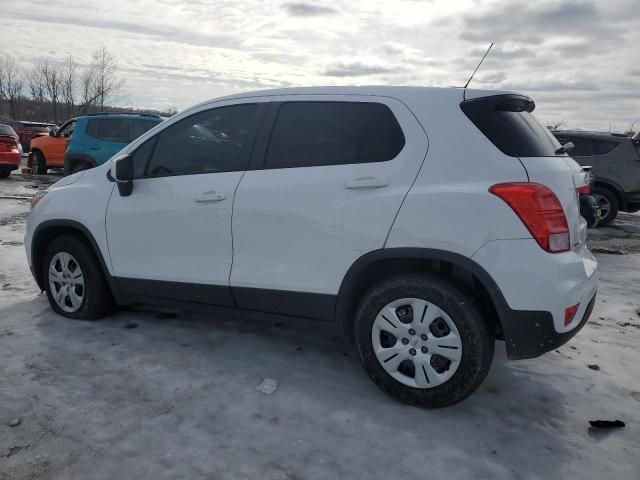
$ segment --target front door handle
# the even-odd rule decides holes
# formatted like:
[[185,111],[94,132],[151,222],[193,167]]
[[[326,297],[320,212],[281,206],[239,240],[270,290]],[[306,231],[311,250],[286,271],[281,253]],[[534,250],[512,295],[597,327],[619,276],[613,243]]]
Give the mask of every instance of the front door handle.
[[95,150],[100,150],[101,146],[99,145],[92,145],[91,147],[90,145],[90,149]]
[[199,203],[216,202],[226,199],[226,195],[223,193],[218,193],[214,191],[207,192],[203,192],[200,196],[196,197],[195,201]]
[[359,189],[380,188],[388,186],[389,182],[387,178],[377,177],[368,176],[366,177],[360,177],[347,182],[344,188],[351,189]]

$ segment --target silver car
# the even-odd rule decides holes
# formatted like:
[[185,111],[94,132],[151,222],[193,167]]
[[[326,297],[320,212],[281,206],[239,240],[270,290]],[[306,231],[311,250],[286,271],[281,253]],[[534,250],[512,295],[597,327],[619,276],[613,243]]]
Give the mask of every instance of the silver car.
[[601,209],[601,219],[598,225],[603,226],[608,224],[615,219],[619,211],[631,212],[640,211],[640,135],[636,134],[633,138],[620,134],[580,131],[557,130],[552,132],[562,145],[571,142],[575,146],[569,153],[578,163],[584,166],[592,166],[595,179],[593,193]]

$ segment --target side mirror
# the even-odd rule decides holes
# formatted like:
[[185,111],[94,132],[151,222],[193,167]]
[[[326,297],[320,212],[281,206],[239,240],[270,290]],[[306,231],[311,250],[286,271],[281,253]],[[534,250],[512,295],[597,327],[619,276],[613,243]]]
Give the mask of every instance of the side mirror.
[[54,137],[58,136],[57,135],[57,130],[53,129],[49,131],[49,136]]
[[116,158],[112,163],[110,172],[111,176],[117,185],[120,196],[128,196],[132,193],[133,187],[134,170],[133,161],[133,156],[126,154]]

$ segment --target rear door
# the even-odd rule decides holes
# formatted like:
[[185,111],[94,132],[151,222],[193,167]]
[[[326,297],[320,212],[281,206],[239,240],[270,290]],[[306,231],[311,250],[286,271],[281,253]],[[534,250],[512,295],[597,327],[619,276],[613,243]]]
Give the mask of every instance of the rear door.
[[90,139],[88,146],[89,150],[87,153],[93,157],[98,165],[103,163],[125,147],[129,142],[129,119],[125,118],[97,118],[88,120],[87,127],[87,133]]
[[[273,97],[269,115],[272,125],[261,140],[263,155],[245,174],[238,188],[233,217],[234,258],[231,279],[232,290],[239,306],[319,318],[332,309],[332,296],[336,294],[346,271],[357,258],[371,250],[382,248],[401,203],[417,174],[427,151],[427,137],[414,116],[402,103],[388,98],[334,95],[298,95]],[[318,294],[314,296],[298,296],[299,302],[292,301],[292,292]]]

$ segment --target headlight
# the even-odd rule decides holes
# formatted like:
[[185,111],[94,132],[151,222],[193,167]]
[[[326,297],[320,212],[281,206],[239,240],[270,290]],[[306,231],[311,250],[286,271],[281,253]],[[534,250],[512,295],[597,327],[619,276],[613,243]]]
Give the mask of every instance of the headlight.
[[47,190],[43,190],[39,191],[32,197],[31,202],[31,209],[33,209],[48,192]]

